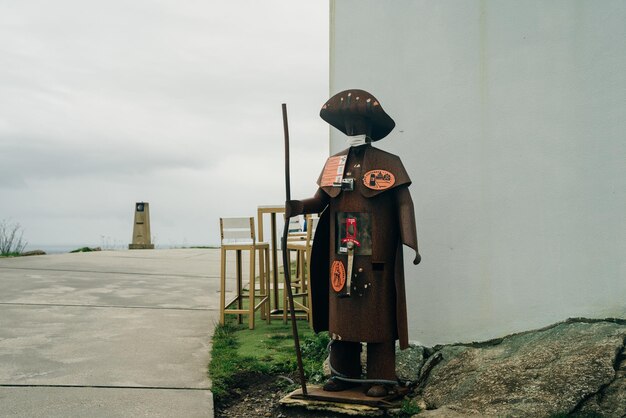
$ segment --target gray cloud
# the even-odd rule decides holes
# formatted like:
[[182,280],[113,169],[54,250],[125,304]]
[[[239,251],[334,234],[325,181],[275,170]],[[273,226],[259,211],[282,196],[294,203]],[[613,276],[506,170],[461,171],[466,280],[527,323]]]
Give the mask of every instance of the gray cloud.
[[[177,219],[178,224],[169,226],[169,235],[183,230],[190,239],[203,237],[192,226],[217,215],[211,201],[199,197],[198,188],[208,195],[228,193],[228,180],[237,185],[241,198],[233,199],[233,213],[237,203],[252,207],[265,199],[280,200],[282,185],[282,130],[280,102],[289,102],[294,160],[311,173],[294,172],[294,183],[314,181],[327,149],[327,127],[316,115],[328,92],[328,5],[314,2],[272,1],[211,2],[137,1],[88,2],[64,0],[51,3],[41,0],[0,5],[0,218],[12,217],[28,228],[31,242],[80,242],[103,233],[90,229],[88,220],[79,221],[98,206],[98,219],[110,218],[110,231],[127,231],[126,213],[133,200],[151,198],[159,203],[153,209],[163,219]],[[266,182],[249,181],[253,190],[242,189],[258,170],[265,165],[270,165]],[[196,199],[200,208],[193,212],[171,201]],[[225,200],[218,208],[228,214],[229,203]],[[61,225],[51,226],[49,220],[56,219]],[[210,180],[224,175],[222,183]],[[227,163],[246,165],[234,169]]]

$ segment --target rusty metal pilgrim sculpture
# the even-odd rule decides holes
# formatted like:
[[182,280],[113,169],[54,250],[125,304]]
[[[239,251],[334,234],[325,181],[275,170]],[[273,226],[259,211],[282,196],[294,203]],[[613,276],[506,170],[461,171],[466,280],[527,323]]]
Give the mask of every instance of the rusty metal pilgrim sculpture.
[[[413,202],[409,192],[410,179],[399,157],[373,147],[370,143],[386,137],[396,125],[393,119],[387,115],[376,98],[366,91],[353,89],[341,92],[332,97],[321,109],[320,115],[323,119],[346,135],[350,147],[328,158],[318,181],[319,189],[311,199],[287,201],[287,215],[322,213],[316,232],[311,260],[311,288],[313,303],[313,325],[316,332],[328,330],[332,339],[330,358],[332,377],[322,388],[327,391],[340,391],[365,383],[371,385],[366,393],[370,396],[385,396],[397,380],[395,372],[395,340],[399,339],[400,349],[408,347],[407,318],[402,243],[415,251],[414,264],[418,264],[421,258],[418,252]],[[367,343],[367,379],[361,379],[361,342]]]

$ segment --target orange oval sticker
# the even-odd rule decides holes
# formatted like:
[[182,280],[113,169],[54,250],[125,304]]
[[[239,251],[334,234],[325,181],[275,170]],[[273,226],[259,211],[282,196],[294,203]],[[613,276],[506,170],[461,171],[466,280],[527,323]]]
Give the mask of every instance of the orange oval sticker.
[[366,172],[363,178],[363,182],[365,186],[371,189],[376,190],[383,190],[387,189],[391,187],[395,184],[395,176],[390,172],[385,170],[377,169]]
[[331,283],[332,287],[335,292],[340,292],[343,288],[345,284],[346,280],[346,273],[344,265],[342,261],[337,260],[332,263],[331,270]]

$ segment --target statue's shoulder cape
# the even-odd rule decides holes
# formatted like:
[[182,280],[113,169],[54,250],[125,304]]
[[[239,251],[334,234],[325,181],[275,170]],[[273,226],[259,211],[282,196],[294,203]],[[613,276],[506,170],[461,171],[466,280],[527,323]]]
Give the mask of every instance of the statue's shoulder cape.
[[[361,170],[362,173],[367,173],[373,171],[381,171],[391,173],[394,177],[394,183],[389,187],[381,189],[374,189],[367,187],[359,188],[362,195],[366,198],[370,198],[384,192],[403,185],[410,185],[411,181],[399,157],[395,155],[374,147],[369,147],[365,150]],[[348,155],[350,148],[347,148],[328,158],[324,168],[317,181],[318,186],[331,197],[336,197],[341,193],[341,188],[326,185],[322,185],[322,179],[327,166],[334,158]],[[365,181],[362,177],[354,181]]]

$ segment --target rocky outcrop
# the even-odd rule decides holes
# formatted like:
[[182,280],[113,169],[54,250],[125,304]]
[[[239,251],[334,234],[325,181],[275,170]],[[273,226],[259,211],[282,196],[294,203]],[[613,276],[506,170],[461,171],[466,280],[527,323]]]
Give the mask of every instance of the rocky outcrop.
[[418,379],[427,354],[427,348],[420,346],[411,344],[407,349],[403,350],[396,349],[396,373],[399,380],[402,381],[416,382]]
[[46,252],[45,252],[41,250],[33,250],[31,251],[23,252],[19,255],[22,256],[29,256],[42,255],[46,255]]
[[576,412],[580,412],[584,415],[591,416],[594,414],[606,417],[626,417],[626,348],[624,348],[621,353],[616,359],[615,367],[616,371],[615,379],[603,389],[580,404]]
[[552,415],[576,413],[610,417],[626,417],[626,320],[609,319],[605,320],[572,319],[552,326],[481,343],[463,344],[435,347],[426,361],[416,382],[417,398],[426,410],[418,416],[472,416],[548,417]]

